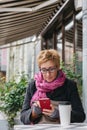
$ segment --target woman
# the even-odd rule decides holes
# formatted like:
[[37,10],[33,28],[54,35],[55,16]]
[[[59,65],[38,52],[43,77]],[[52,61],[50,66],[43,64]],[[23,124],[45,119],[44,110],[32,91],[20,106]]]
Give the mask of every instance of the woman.
[[[23,107],[21,113],[21,120],[24,124],[28,124],[45,123],[59,123],[60,121],[59,113],[58,108],[58,102],[61,101],[68,101],[70,102],[72,107],[71,116],[71,122],[83,122],[85,119],[85,115],[80,98],[78,92],[77,87],[75,82],[67,78],[66,76],[60,68],[60,58],[56,50],[52,49],[48,50],[42,50],[39,54],[37,58],[37,61],[40,72],[36,74],[35,73],[34,81],[30,82],[26,90],[25,101],[24,99]],[[38,100],[43,98],[49,98],[51,101],[51,106],[50,104],[51,109],[43,109],[43,111],[42,112],[40,104]],[[57,108],[56,106],[57,104]]]

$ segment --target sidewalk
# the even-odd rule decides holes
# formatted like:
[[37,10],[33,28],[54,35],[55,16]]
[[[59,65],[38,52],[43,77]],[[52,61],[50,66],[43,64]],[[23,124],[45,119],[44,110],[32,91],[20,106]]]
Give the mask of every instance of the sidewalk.
[[[0,111],[0,130],[9,130],[11,128],[8,127],[8,123],[6,119],[6,117],[4,113]],[[19,112],[15,119],[15,123],[18,125],[22,124],[21,120],[20,122],[19,114],[20,114]]]
[[0,111],[0,130],[9,130],[8,125],[8,123],[4,114]]

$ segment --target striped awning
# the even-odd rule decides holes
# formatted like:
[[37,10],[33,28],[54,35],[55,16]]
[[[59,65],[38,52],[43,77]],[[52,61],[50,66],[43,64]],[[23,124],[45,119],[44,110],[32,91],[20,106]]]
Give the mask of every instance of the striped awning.
[[19,40],[25,38],[35,35],[38,36],[41,32],[47,25],[53,17],[55,14],[62,6],[66,1],[67,0],[0,0],[0,46],[3,45]]

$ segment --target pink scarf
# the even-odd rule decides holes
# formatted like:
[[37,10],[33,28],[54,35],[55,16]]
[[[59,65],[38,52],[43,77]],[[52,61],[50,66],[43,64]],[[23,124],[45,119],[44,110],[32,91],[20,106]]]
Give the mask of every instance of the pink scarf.
[[57,78],[52,82],[47,82],[44,80],[42,75],[41,72],[40,72],[36,74],[34,79],[36,80],[36,86],[37,90],[33,96],[31,100],[31,103],[36,100],[39,100],[41,98],[46,98],[47,96],[46,97],[46,92],[50,92],[57,88],[62,86],[64,84],[65,80],[65,74],[61,71],[63,70],[59,70],[59,74]]

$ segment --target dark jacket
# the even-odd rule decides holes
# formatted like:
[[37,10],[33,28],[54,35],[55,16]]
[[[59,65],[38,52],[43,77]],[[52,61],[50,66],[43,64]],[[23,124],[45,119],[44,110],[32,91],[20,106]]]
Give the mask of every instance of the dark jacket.
[[[66,78],[64,85],[60,87],[55,89],[54,91],[46,93],[47,97],[51,99],[51,100],[58,101],[68,101],[70,102],[72,107],[71,116],[71,122],[83,122],[85,119],[85,115],[82,105],[81,100],[79,96],[76,84],[74,81],[67,79]],[[24,101],[21,113],[21,118],[20,116],[21,121],[25,124],[31,124],[30,115],[31,117],[31,112],[30,101],[32,97],[36,90],[35,81],[31,81],[33,82],[29,83],[28,87],[27,87]],[[39,118],[33,123],[38,123],[40,120],[40,116]]]

